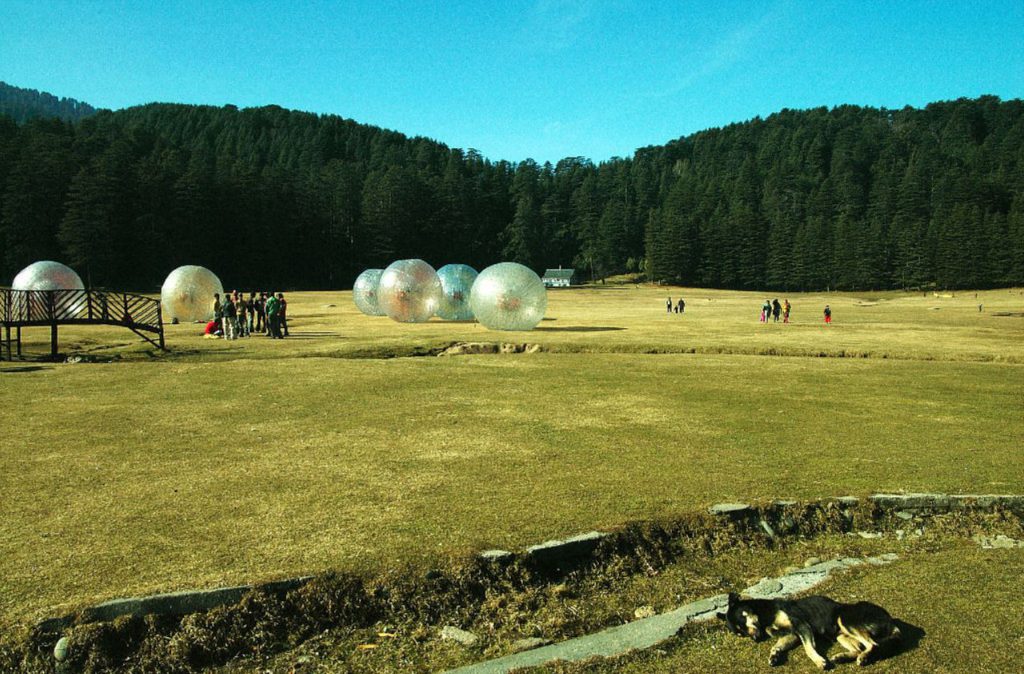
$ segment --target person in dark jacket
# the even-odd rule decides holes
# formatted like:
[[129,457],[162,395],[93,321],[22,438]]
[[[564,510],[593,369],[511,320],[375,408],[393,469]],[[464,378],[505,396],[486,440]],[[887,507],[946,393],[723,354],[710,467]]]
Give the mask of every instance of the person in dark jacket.
[[268,330],[268,326],[266,318],[266,301],[267,299],[266,292],[261,292],[255,300],[256,314],[256,322],[255,331],[267,334]]
[[774,322],[778,322],[779,320],[782,308],[780,303],[777,298],[772,301],[772,313]]
[[235,305],[232,300],[231,295],[225,295],[224,301],[222,306],[223,314],[223,332],[225,340],[233,340],[237,338],[237,313]]
[[277,297],[279,301],[279,325],[284,338],[285,337],[289,336],[287,317],[287,301],[284,297],[283,293],[278,293]]

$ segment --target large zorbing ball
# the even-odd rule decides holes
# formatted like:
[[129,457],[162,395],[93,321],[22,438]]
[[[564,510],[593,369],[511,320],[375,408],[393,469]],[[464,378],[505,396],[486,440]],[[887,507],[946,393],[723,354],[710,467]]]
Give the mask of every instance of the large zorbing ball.
[[440,268],[437,272],[442,288],[442,297],[436,313],[441,318],[445,320],[471,320],[475,316],[469,302],[471,289],[478,275],[477,271],[468,265],[460,264],[449,264]]
[[[11,286],[12,290],[32,290],[36,291],[57,290],[84,290],[84,283],[76,272],[69,267],[61,263],[53,261],[38,261],[28,266],[18,273],[13,280]],[[78,315],[85,307],[85,297],[71,304],[62,304],[62,308],[58,313],[57,318],[72,318]],[[20,298],[16,298],[14,308],[17,313],[27,310],[27,305],[22,302]]]
[[164,320],[170,321],[176,318],[180,322],[207,321],[213,318],[213,295],[218,292],[223,298],[224,292],[220,279],[211,271],[202,266],[186,265],[177,268],[168,275],[161,289],[161,298]]
[[358,276],[353,287],[353,300],[358,309],[364,314],[372,316],[383,316],[384,312],[380,307],[378,300],[378,285],[384,270],[380,269],[367,269]]
[[382,272],[378,287],[378,301],[380,309],[389,317],[398,322],[424,322],[434,315],[440,303],[442,290],[440,281],[434,268],[422,260],[416,259],[395,261]]
[[547,301],[546,289],[540,277],[529,268],[517,263],[504,262],[490,266],[481,272],[472,287],[470,303],[477,320],[486,327],[496,330],[530,330],[536,327],[544,317]]

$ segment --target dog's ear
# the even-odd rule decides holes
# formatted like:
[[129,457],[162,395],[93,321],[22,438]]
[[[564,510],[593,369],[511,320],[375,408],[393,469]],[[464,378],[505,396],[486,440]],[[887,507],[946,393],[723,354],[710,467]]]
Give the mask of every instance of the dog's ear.
[[717,619],[722,621],[726,621],[728,616],[724,613],[719,612],[715,614]]

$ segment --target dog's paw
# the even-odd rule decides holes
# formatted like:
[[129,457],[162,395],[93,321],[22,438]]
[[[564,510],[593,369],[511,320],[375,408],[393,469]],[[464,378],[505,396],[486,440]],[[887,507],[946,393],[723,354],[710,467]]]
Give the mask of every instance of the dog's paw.
[[819,664],[819,668],[823,671],[828,671],[834,668],[834,664],[830,661],[824,658]]
[[781,652],[772,651],[769,656],[768,662],[770,666],[777,666],[783,664],[785,658],[785,654]]
[[866,666],[871,663],[871,659],[867,653],[864,653],[857,657],[856,661],[859,666]]

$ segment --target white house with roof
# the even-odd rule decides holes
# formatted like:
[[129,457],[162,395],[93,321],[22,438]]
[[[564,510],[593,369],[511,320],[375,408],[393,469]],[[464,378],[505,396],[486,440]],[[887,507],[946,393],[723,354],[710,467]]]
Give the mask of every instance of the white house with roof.
[[576,282],[575,269],[564,269],[560,267],[557,269],[547,269],[541,279],[546,287],[568,287],[572,285]]

